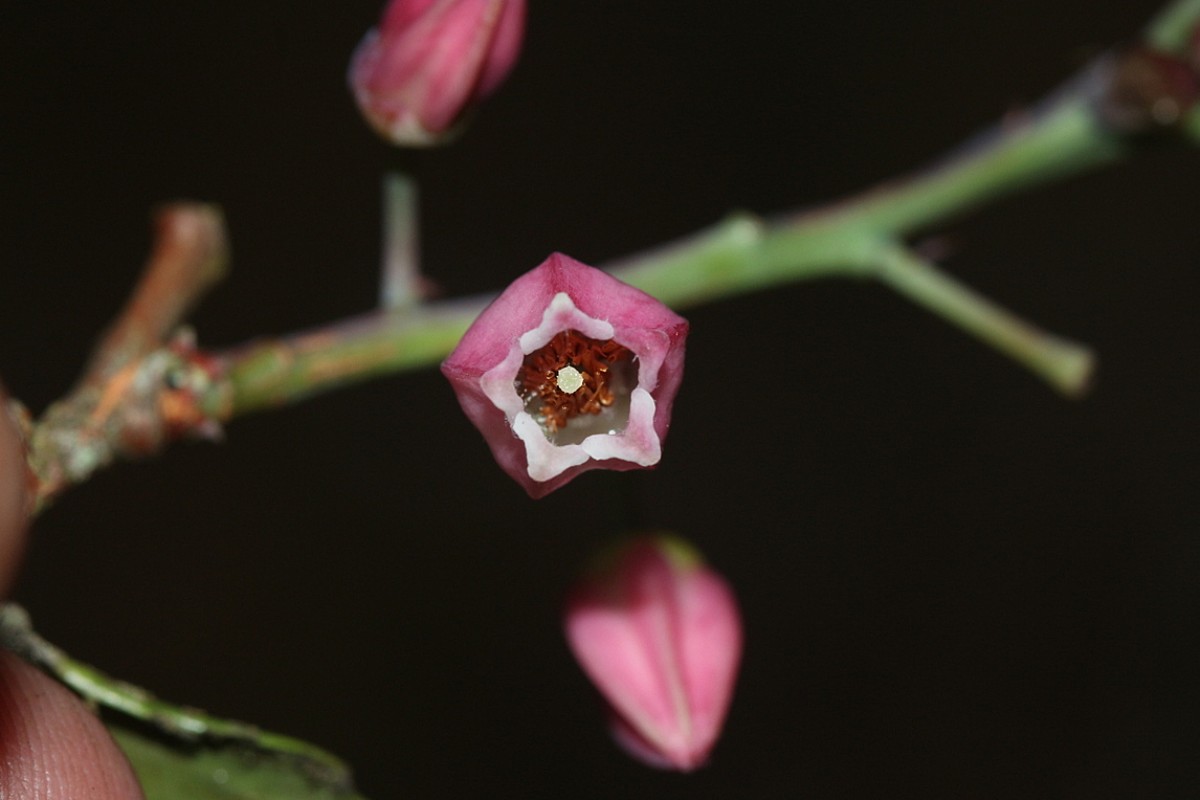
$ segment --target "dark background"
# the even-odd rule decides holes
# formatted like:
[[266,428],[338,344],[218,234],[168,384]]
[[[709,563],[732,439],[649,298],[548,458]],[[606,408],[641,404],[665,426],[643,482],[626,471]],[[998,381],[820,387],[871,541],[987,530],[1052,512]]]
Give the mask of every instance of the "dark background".
[[[153,463],[118,465],[70,493],[39,520],[17,595],[46,635],[79,657],[173,699],[311,739],[351,759],[367,797],[1130,797],[1194,797],[1200,776],[1197,687],[1197,438],[1200,161],[1194,151],[1158,149],[1132,163],[1000,202],[944,229],[957,248],[946,268],[1037,322],[1097,347],[1101,380],[1086,401],[1067,402],[1009,361],[877,285],[835,281],[797,286],[692,310],[688,370],[662,466],[653,472],[586,476],[536,504],[494,465],[436,370],[401,375],[231,424],[224,445],[181,444]],[[306,5],[280,2],[40,2],[0,6],[0,170],[0,370],[13,393],[37,410],[69,388],[97,334],[120,305],[148,250],[148,213],[158,202],[183,197],[221,202],[233,233],[234,273],[194,316],[203,344],[217,348],[358,313],[375,303],[381,173],[403,168],[421,182],[425,270],[452,295],[498,289],[556,249],[598,264],[706,226],[734,207],[774,213],[831,199],[916,166],[1054,85],[1103,47],[1133,35],[1156,6],[1147,2],[918,0],[887,5],[761,0],[720,4],[533,0],[525,55],[509,83],[451,149],[394,153],[365,129],[343,85],[347,57],[380,10],[377,0]],[[599,708],[559,634],[559,601],[577,570],[613,533],[658,525],[690,537],[737,588],[748,644],[735,703],[709,767],[687,778],[653,771],[626,759],[607,739]]]

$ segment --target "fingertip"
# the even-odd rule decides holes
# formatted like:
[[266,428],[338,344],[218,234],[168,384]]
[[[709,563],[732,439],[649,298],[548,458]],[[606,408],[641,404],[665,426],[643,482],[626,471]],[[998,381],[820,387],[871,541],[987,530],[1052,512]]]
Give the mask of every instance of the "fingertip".
[[88,798],[92,800],[140,800],[143,795],[130,765],[99,719],[65,688],[12,654],[0,650],[0,798],[15,800],[52,800],[56,798]]

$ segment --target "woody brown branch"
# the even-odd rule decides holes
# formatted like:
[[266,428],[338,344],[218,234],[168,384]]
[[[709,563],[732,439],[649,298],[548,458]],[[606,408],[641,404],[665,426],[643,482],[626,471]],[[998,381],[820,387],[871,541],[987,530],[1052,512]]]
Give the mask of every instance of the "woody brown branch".
[[207,391],[216,365],[195,349],[190,333],[178,329],[185,315],[227,271],[228,247],[222,214],[215,206],[181,202],[161,209],[155,217],[155,244],[143,274],[125,306],[98,345],[79,383],[66,397],[51,405],[30,428],[27,445],[29,466],[34,477],[35,514],[66,488],[83,480],[118,457],[136,458],[153,454],[171,440],[189,432],[212,435],[219,429],[200,412],[194,398]]
[[146,266],[126,305],[97,347],[85,375],[85,380],[108,380],[116,372],[160,346],[182,321],[190,309],[227,273],[229,257],[228,241],[222,213],[217,206],[197,203],[176,203],[164,207],[155,214],[155,245]]

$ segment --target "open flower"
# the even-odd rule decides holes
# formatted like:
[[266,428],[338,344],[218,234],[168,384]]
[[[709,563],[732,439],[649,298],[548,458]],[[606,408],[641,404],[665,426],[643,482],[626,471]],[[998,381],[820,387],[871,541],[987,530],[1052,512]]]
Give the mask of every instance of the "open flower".
[[611,707],[614,739],[632,755],[652,766],[688,771],[704,763],[719,734],[731,699],[742,648],[742,625],[734,595],[722,577],[707,567],[694,549],[676,537],[656,536],[635,541],[606,556],[571,593],[566,606],[565,631],[573,654]]
[[561,254],[552,254],[543,264],[514,281],[477,319],[442,366],[466,414],[485,437],[499,465],[537,499],[591,468],[626,470],[657,465],[669,423],[672,404],[682,378],[687,322],[654,298],[602,272]]
[[368,32],[353,55],[348,79],[357,102],[368,122],[383,136],[398,145],[422,146],[439,143],[469,108],[496,89],[511,70],[519,53],[524,32],[525,0],[391,0],[379,27]]

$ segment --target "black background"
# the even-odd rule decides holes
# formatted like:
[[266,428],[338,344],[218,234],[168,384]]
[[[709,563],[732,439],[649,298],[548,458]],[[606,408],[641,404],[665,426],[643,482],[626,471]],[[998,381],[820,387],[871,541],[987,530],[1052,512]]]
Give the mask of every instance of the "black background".
[[[182,444],[155,462],[114,467],[73,491],[39,520],[17,595],[46,635],[79,657],[170,698],[309,738],[353,760],[364,795],[386,797],[1156,797],[1194,796],[1200,772],[1197,726],[1197,403],[1200,162],[1193,151],[1160,149],[1125,165],[1000,202],[942,229],[956,248],[946,268],[1046,327],[1096,346],[1101,379],[1091,397],[1074,404],[966,335],[874,284],[833,281],[753,295],[690,311],[689,368],[661,468],[648,473],[586,476],[536,504],[495,467],[436,370],[402,375],[231,424],[224,445]],[[993,4],[924,0],[884,5],[754,0],[743,3],[532,2],[525,55],[508,84],[451,149],[393,152],[362,125],[344,87],[344,65],[379,3],[187,2],[40,3],[7,2],[0,17],[2,212],[0,216],[0,370],[12,391],[37,410],[65,391],[137,275],[148,247],[149,209],[180,196],[222,203],[233,235],[234,272],[193,317],[203,344],[217,348],[358,313],[375,303],[381,173],[403,168],[421,182],[425,269],[450,295],[498,289],[556,249],[598,264],[706,226],[734,207],[772,213],[829,200],[914,167],[1051,87],[1099,50],[1144,25],[1154,3],[1023,0]],[[585,558],[615,532],[658,525],[689,536],[737,588],[748,644],[735,703],[710,766],[689,777],[655,772],[627,759],[607,740],[598,706],[559,635],[559,600]]]

